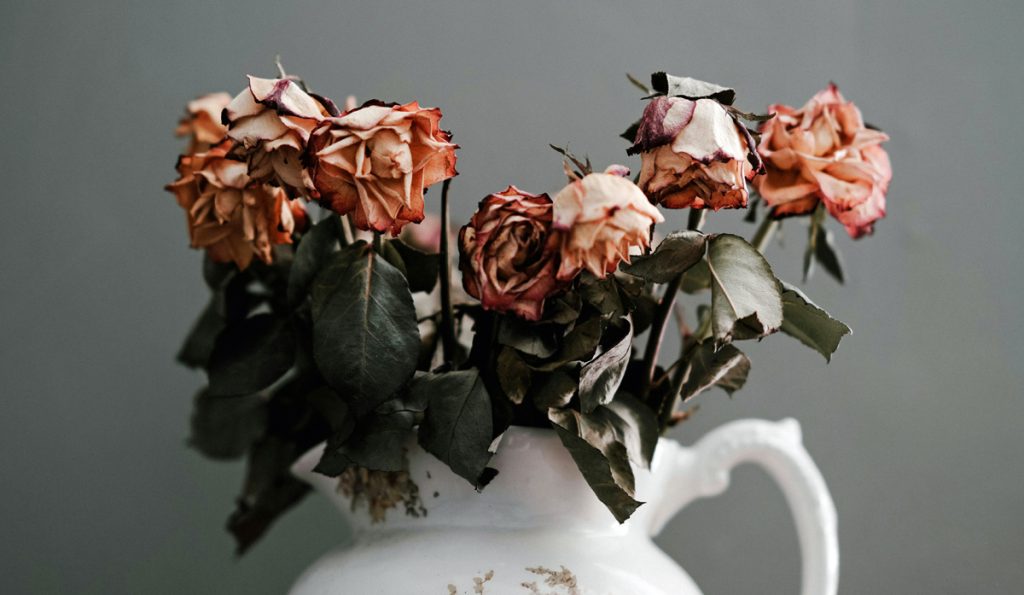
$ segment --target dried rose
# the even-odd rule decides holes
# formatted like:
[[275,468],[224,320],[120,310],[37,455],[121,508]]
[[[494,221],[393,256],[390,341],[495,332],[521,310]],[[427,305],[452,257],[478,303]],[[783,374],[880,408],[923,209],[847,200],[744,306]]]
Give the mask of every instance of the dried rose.
[[191,154],[204,151],[223,140],[227,132],[227,128],[221,123],[221,111],[231,102],[231,97],[226,93],[220,92],[201,96],[189,102],[186,107],[186,115],[180,120],[175,132],[176,136],[183,137],[187,136],[191,139],[186,153]]
[[466,226],[462,227],[459,236],[460,263],[465,291],[480,301],[485,309],[514,313],[527,320],[538,320],[543,312],[544,300],[565,286],[555,276],[559,266],[561,233],[552,228],[553,203],[548,195],[526,193],[510,185],[506,190],[488,196],[480,202],[478,209]]
[[339,113],[331,101],[308,93],[293,79],[266,79],[250,76],[248,88],[239,93],[223,111],[223,120],[228,126],[228,136],[238,142],[249,164],[249,175],[255,180],[273,182],[285,188],[294,196],[306,193],[312,184],[301,160],[311,132],[325,118]]
[[584,268],[600,278],[614,271],[621,261],[629,262],[631,249],[648,248],[651,226],[664,220],[657,208],[649,202],[640,189],[629,180],[612,173],[593,173],[572,182],[553,198],[553,228],[565,232],[561,254],[561,264],[556,277],[561,280],[570,280]]
[[180,206],[185,209],[192,247],[206,249],[212,259],[217,262],[234,261],[240,269],[246,268],[255,256],[267,263],[272,262],[272,245],[291,243],[291,235],[296,225],[295,201],[290,201],[282,189],[253,181],[247,171],[247,163],[228,157],[231,147],[228,141],[203,153],[181,156],[177,167],[180,177],[165,188],[175,195]]
[[750,156],[753,147],[749,135],[719,102],[705,98],[694,101],[680,97],[659,96],[652,99],[645,108],[630,154],[641,153],[642,164],[638,184],[652,201],[666,208],[745,208],[749,194],[745,183],[757,173]]
[[404,105],[386,105],[378,101],[370,101],[340,117],[327,119],[314,132],[310,144],[313,167],[313,195],[324,205],[341,214],[353,213],[355,226],[361,229],[398,234],[407,223],[423,221],[424,216],[424,188],[456,175],[456,145],[450,142],[450,134],[440,129],[441,110],[437,108],[422,108],[415,102]]
[[856,239],[872,232],[874,222],[885,216],[885,198],[892,175],[889,157],[880,144],[889,138],[885,133],[867,127],[858,108],[851,102],[846,101],[834,84],[818,93],[799,110],[785,105],[774,105],[769,108],[778,115],[763,125],[759,151],[765,160],[766,174],[757,179],[756,186],[775,217],[782,217],[810,213],[823,201],[829,213],[844,225],[850,236]]

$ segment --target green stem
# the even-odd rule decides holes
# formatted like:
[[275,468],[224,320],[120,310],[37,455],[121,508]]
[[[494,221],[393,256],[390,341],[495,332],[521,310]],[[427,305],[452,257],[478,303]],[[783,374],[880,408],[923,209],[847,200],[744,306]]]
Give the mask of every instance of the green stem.
[[[666,323],[670,316],[685,272],[678,275],[668,282],[660,303],[654,314],[644,355],[643,365],[644,375],[640,399],[645,402],[649,399],[651,388],[657,365],[658,357],[663,340]],[[705,219],[705,211],[701,209],[691,209],[688,218],[688,230],[700,231]]]
[[354,241],[354,235],[349,217],[346,215],[340,215],[342,235],[341,239],[344,245],[351,245]]
[[441,308],[441,325],[442,351],[445,364],[452,364],[454,357],[456,343],[454,325],[451,304],[451,263],[449,241],[449,212],[448,195],[451,179],[443,181],[441,196],[441,226],[440,253],[441,265],[439,269],[439,273]]
[[378,255],[382,255],[383,250],[382,247],[382,233],[374,231],[373,234],[373,249]]
[[750,243],[763,255],[768,244],[771,240],[780,225],[780,221],[769,216],[765,218],[757,230]]
[[659,429],[664,430],[668,426],[675,408],[675,404],[680,396],[683,386],[688,378],[690,369],[688,363],[696,348],[706,339],[711,327],[711,315],[709,314],[701,324],[697,331],[692,335],[690,343],[685,343],[680,353],[680,359],[674,371],[671,382],[670,389],[665,398],[656,411],[659,424]]

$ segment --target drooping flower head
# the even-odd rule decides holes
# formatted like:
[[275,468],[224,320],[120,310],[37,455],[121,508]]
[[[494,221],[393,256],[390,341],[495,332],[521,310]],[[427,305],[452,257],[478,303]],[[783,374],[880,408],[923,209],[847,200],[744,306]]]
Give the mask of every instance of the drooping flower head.
[[360,229],[398,234],[407,223],[423,221],[424,215],[424,189],[455,175],[456,145],[450,142],[451,134],[440,129],[441,110],[437,108],[423,108],[416,102],[400,105],[370,101],[344,115],[327,119],[314,131],[310,144],[310,159],[313,169],[313,196],[325,206],[341,214],[353,213],[354,225]]
[[249,175],[256,180],[274,183],[283,187],[293,196],[308,193],[311,183],[301,159],[312,131],[325,118],[338,114],[338,110],[330,100],[306,92],[297,81],[290,78],[268,79],[249,76],[249,85],[232,100],[223,111],[223,121],[228,127],[228,136],[237,142],[249,165]]
[[561,262],[557,275],[559,280],[572,280],[583,268],[600,278],[614,271],[621,261],[629,262],[631,249],[643,249],[648,247],[651,226],[664,220],[657,208],[651,204],[641,190],[629,180],[614,173],[592,173],[570,183],[553,198],[553,228],[564,233],[561,254]]
[[883,132],[865,126],[860,110],[851,102],[845,100],[835,85],[831,83],[828,88],[818,93],[799,109],[784,105],[771,105],[770,110],[778,114],[762,126],[762,137],[758,149],[765,161],[767,173],[756,180],[758,191],[772,210],[773,216],[780,217],[811,213],[822,201],[829,213],[843,224],[851,237],[858,238],[871,233],[875,221],[885,216],[885,200],[892,173],[888,155],[880,144],[890,138]]
[[553,203],[548,195],[526,193],[510,185],[506,190],[490,195],[481,201],[478,209],[468,224],[461,229],[459,236],[460,263],[465,291],[480,301],[485,309],[514,313],[528,320],[538,320],[542,316],[544,300],[567,285],[556,278],[561,256],[562,232],[553,228]]
[[644,111],[630,154],[641,153],[642,164],[638,184],[653,202],[667,208],[743,208],[747,206],[748,192],[746,184],[758,171],[750,157],[753,147],[749,134],[718,101],[710,98],[689,99],[682,97],[659,96],[651,99]]
[[221,121],[221,113],[231,100],[230,94],[220,92],[201,96],[189,102],[186,107],[186,115],[180,120],[175,132],[176,136],[189,138],[188,154],[192,154],[205,151],[222,141],[227,133],[227,129]]
[[192,247],[206,249],[213,261],[220,262],[234,261],[240,269],[245,269],[255,256],[266,263],[272,262],[272,245],[291,243],[291,235],[296,227],[296,216],[303,220],[305,216],[298,201],[290,201],[283,190],[251,180],[246,163],[230,157],[231,143],[227,141],[203,153],[181,156],[177,167],[180,177],[165,188],[175,195],[179,204],[185,211]]

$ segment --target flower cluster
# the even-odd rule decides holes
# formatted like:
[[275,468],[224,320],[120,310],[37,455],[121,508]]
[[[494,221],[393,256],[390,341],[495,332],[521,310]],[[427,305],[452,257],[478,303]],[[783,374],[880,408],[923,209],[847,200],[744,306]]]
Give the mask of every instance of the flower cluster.
[[186,212],[193,247],[204,248],[215,262],[233,261],[240,269],[248,266],[254,256],[267,263],[273,261],[272,245],[292,243],[296,217],[305,220],[302,200],[314,200],[342,215],[352,213],[357,229],[399,233],[406,223],[422,221],[424,214],[423,191],[429,186],[455,175],[455,145],[450,142],[450,134],[440,129],[441,110],[421,107],[416,103],[401,105],[370,101],[358,108],[349,100],[344,113],[328,98],[308,92],[300,80],[290,77],[271,79],[248,76],[248,86],[233,98],[224,93],[207,94],[189,103],[176,133],[190,138],[187,152],[179,159],[179,179],[167,186]]
[[[177,164],[178,179],[166,186],[185,213],[191,246],[206,250],[203,274],[212,295],[178,355],[183,364],[204,369],[209,383],[196,395],[190,444],[212,458],[248,457],[249,475],[228,526],[244,550],[309,489],[289,473],[292,462],[318,444],[324,444],[315,471],[337,479],[354,506],[368,498],[375,521],[400,503],[415,511],[427,508],[407,467],[408,436],[479,490],[495,476],[489,464],[505,430],[513,424],[553,429],[612,516],[623,523],[637,508],[633,467],[650,465],[661,432],[691,415],[677,408],[716,386],[730,393],[744,385],[751,363],[736,344],[782,332],[830,359],[849,328],[777,276],[763,254],[782,217],[806,216],[809,231],[804,271],[814,262],[842,280],[824,216],[831,214],[854,238],[865,236],[884,213],[891,172],[883,133],[865,124],[859,110],[831,85],[799,109],[774,104],[766,116],[735,109],[734,89],[656,72],[639,120],[624,135],[641,164],[635,180],[623,164],[600,170],[560,148],[568,184],[536,195],[513,185],[485,197],[456,236],[449,222],[449,180],[456,175],[456,146],[441,125],[441,109],[371,100],[358,106],[350,97],[341,109],[294,77],[250,78],[240,94],[208,94],[191,101],[175,132],[189,141]],[[701,231],[708,211],[744,209],[759,199],[770,208],[750,242],[737,235]],[[673,316],[679,325],[679,355],[666,362],[661,341]],[[654,229],[678,209],[689,209],[686,229],[656,236]],[[425,192],[442,181],[438,217],[426,218]],[[314,223],[305,210],[311,201],[329,212]]]

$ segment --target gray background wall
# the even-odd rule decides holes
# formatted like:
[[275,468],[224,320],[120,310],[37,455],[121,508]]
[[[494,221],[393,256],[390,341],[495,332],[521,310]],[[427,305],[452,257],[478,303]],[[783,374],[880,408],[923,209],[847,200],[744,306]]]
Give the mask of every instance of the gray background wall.
[[[237,561],[222,526],[240,482],[240,466],[207,462],[184,446],[190,396],[202,379],[172,363],[176,345],[204,300],[198,254],[188,250],[181,212],[160,186],[171,179],[179,144],[170,134],[183,102],[203,91],[241,89],[245,73],[271,75],[274,54],[328,95],[391,98],[441,106],[462,150],[454,193],[457,220],[465,220],[479,198],[512,182],[534,191],[555,190],[563,183],[558,161],[545,143],[569,143],[599,164],[625,160],[618,134],[642,107],[622,75],[663,69],[736,85],[744,108],[757,109],[774,100],[798,105],[833,78],[893,140],[887,145],[895,168],[888,219],[864,242],[841,241],[851,277],[844,288],[819,275],[806,291],[855,329],[830,366],[786,337],[751,347],[754,368],[749,388],[732,399],[708,394],[698,417],[674,433],[686,443],[728,419],[799,417],[807,443],[831,486],[840,515],[843,593],[1013,593],[1024,583],[1024,472],[1021,314],[1021,114],[1024,5],[1018,1],[890,0],[491,2],[447,0],[413,3],[53,1],[6,0],[0,7],[0,167],[4,173],[0,271],[0,473],[0,591],[7,593],[282,593],[307,563],[348,534],[326,504],[312,497],[249,555]],[[781,495],[761,471],[743,468],[725,497],[692,505],[671,524],[659,542],[712,594],[797,592],[796,537]],[[790,224],[785,247],[769,252],[781,275],[796,279],[802,231]],[[713,217],[709,228],[741,227],[733,214]]]

